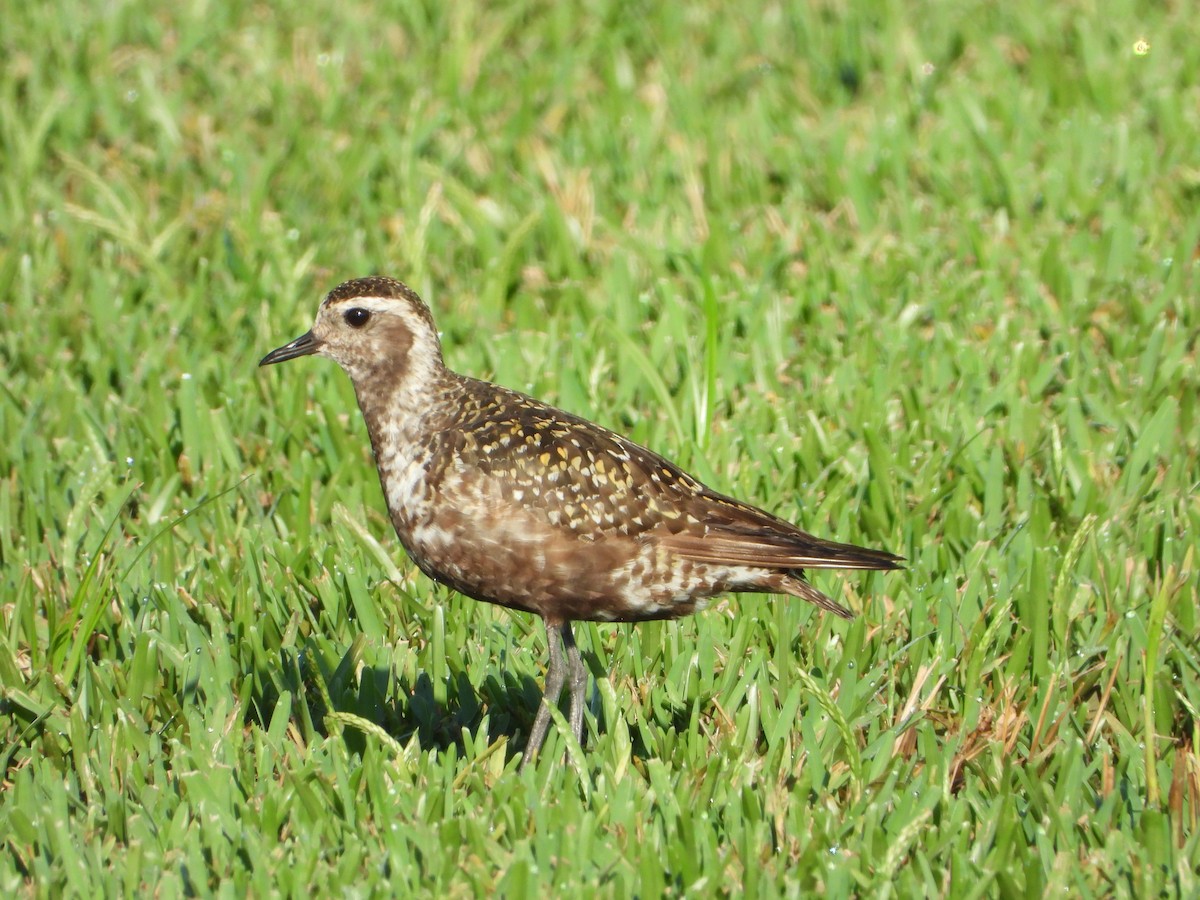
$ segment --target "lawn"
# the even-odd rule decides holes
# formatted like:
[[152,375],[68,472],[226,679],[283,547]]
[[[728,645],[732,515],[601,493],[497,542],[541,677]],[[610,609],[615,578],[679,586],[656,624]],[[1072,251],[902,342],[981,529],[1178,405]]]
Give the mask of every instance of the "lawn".
[[[753,896],[1195,896],[1200,890],[1200,642],[1198,635],[1200,236],[1200,34],[1190,5],[1074,2],[646,4],[463,3],[165,4],[58,2],[14,4],[0,29],[0,891],[3,896],[256,895]],[[451,367],[526,391],[633,436],[713,485],[828,536],[904,554],[900,573],[814,573],[815,584],[861,614],[847,623],[790,598],[738,595],[682,622],[575,628],[593,675],[584,748],[554,727],[538,765],[517,771],[546,663],[545,633],[534,618],[466,600],[420,576],[394,539],[349,381],[326,360],[258,370],[258,358],[306,329],[324,290],[373,271],[402,277],[431,303]]]

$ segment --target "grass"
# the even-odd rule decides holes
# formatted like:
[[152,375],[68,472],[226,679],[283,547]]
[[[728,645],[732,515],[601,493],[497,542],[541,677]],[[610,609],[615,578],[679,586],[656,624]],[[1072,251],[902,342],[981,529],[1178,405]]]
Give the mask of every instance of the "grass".
[[[657,5],[476,4],[157,5],[63,1],[15,8],[0,34],[0,478],[0,891],[6,895],[480,894],[545,895],[1196,895],[1200,855],[1200,676],[1195,535],[1200,534],[1196,276],[1200,46],[1186,5],[1068,3]],[[536,621],[456,597],[413,571],[392,537],[351,389],[331,365],[310,361],[259,372],[257,358],[305,329],[323,290],[373,270],[400,275],[431,301],[452,366],[529,391],[633,435],[720,487],[828,535],[904,553],[906,572],[815,579],[862,614],[847,624],[783,598],[738,597],[682,622],[577,629],[596,683],[584,752],[553,732],[539,766],[516,772],[544,666],[545,638]]]

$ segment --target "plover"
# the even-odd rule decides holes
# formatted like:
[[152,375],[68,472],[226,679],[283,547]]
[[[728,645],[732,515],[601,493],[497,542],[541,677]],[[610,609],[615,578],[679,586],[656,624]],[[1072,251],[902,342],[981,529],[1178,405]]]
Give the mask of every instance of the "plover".
[[541,615],[547,630],[549,657],[543,695],[526,743],[522,766],[536,757],[564,685],[569,686],[569,723],[576,739],[582,741],[587,672],[572,634],[572,621],[632,622],[688,616],[718,594],[742,591],[796,595],[846,619],[853,613],[808,583],[804,569],[900,569],[901,556],[816,537],[767,512],[714,491],[665,458],[601,426],[504,387],[453,372],[445,366],[438,333],[428,307],[411,288],[389,277],[366,277],[340,284],[322,300],[312,330],[263,357],[261,366],[312,354],[334,359],[351,378],[369,434],[392,524],[409,557],[429,577],[473,599]]

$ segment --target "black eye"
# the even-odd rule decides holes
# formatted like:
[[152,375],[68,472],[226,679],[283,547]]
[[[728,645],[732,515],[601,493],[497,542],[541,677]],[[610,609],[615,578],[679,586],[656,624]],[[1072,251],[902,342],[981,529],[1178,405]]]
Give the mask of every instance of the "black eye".
[[369,321],[371,314],[368,310],[361,308],[351,308],[344,313],[343,317],[346,323],[355,328],[361,328]]

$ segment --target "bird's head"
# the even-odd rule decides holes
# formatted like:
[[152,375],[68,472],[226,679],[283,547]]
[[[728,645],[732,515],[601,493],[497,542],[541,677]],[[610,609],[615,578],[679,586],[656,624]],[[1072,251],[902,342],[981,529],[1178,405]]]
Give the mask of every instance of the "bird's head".
[[429,309],[416,293],[399,280],[374,275],[345,282],[330,292],[322,302],[311,330],[268,354],[260,362],[261,367],[307,355],[325,356],[337,362],[359,388],[384,381],[394,387],[403,384],[420,385],[445,371],[438,334]]

